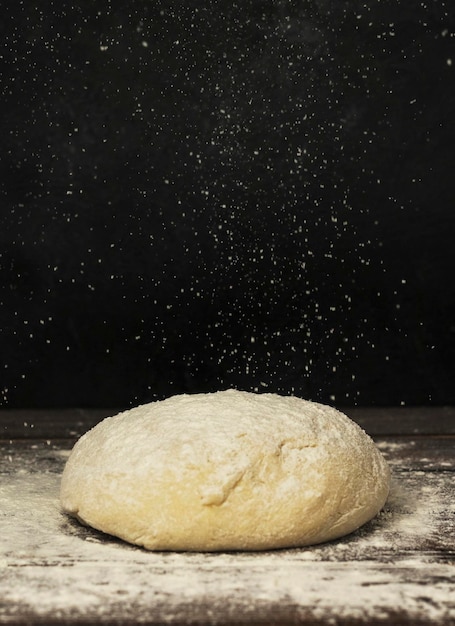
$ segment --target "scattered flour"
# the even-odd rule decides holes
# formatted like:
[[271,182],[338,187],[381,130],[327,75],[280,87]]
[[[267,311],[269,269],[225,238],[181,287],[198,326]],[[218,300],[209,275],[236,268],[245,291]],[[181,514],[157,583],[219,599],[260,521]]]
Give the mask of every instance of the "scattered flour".
[[[82,526],[61,514],[58,498],[60,476],[58,472],[22,472],[2,475],[0,483],[0,595],[0,621],[12,621],[25,614],[64,619],[108,619],[162,622],[172,624],[186,619],[213,624],[223,615],[245,620],[252,616],[265,616],[270,621],[290,621],[300,615],[335,622],[337,618],[369,620],[393,616],[393,611],[405,608],[408,620],[417,619],[449,624],[455,617],[455,584],[453,562],[444,558],[444,540],[448,553],[454,550],[453,504],[443,497],[448,478],[441,473],[396,473],[388,503],[380,515],[357,533],[331,543],[304,549],[249,553],[196,553],[148,552]],[[63,464],[64,451],[55,455]]]

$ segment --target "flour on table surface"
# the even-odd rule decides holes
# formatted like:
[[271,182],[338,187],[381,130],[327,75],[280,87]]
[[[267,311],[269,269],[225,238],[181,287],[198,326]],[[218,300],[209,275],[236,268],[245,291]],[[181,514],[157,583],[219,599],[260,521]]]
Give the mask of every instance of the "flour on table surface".
[[[448,479],[443,473],[401,473],[393,477],[391,497],[383,512],[358,532],[334,542],[310,548],[251,553],[151,553],[80,525],[60,513],[59,496],[60,471],[30,472],[22,468],[20,473],[2,474],[0,484],[0,598],[0,620],[23,614],[25,606],[35,615],[72,616],[117,616],[128,619],[128,609],[148,620],[151,616],[172,624],[186,616],[189,606],[195,619],[209,621],[206,610],[228,610],[238,616],[257,615],[258,611],[271,616],[304,609],[316,618],[334,619],[337,615],[355,619],[389,614],[390,608],[406,606],[407,614],[429,619],[444,620],[455,618],[455,583],[452,563],[440,555],[454,553],[453,506],[442,497]],[[62,465],[65,455],[64,451],[54,451],[53,455]],[[437,542],[437,537],[444,537],[444,546]],[[434,584],[426,584],[433,573]],[[39,456],[40,450],[29,452]]]

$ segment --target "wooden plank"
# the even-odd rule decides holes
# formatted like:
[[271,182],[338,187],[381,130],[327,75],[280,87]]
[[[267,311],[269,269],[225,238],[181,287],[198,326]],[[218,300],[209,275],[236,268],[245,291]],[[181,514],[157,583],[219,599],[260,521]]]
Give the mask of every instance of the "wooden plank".
[[10,409],[0,411],[0,439],[4,440],[21,438],[30,439],[46,439],[50,438],[61,439],[67,438],[75,440],[103,419],[118,412],[116,409],[83,409],[74,408],[70,409],[40,409],[30,410]]
[[28,440],[1,443],[0,449],[0,623],[15,624],[197,624],[201,626],[232,625],[282,625],[349,624],[416,625],[455,624],[455,548],[454,503],[455,499],[453,437],[420,437],[378,438],[378,444],[393,468],[393,484],[390,497],[383,512],[360,530],[342,539],[310,548],[254,553],[151,553],[83,526],[61,514],[58,502],[59,480],[72,441]]
[[[116,414],[120,410],[115,408],[95,409],[75,409],[26,410],[12,409],[0,411],[0,439],[33,438],[41,439],[52,438],[60,439],[65,438],[76,439],[100,421],[105,417]],[[402,434],[417,435],[455,434],[455,407],[345,407],[341,409],[371,435],[398,435]]]
[[372,435],[426,435],[455,434],[455,406],[430,407],[432,406],[411,407],[401,406],[403,407],[346,407],[340,409]]

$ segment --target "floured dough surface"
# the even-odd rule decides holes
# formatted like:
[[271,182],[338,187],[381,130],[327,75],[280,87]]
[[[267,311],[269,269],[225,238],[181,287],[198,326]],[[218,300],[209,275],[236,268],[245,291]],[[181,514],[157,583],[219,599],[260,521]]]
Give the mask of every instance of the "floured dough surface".
[[151,550],[253,550],[301,546],[323,542],[350,533],[376,515],[385,503],[389,490],[390,472],[380,452],[363,430],[343,414],[330,407],[293,397],[228,390],[209,394],[181,395],[135,408],[103,420],[76,443],[65,467],[61,485],[61,499],[63,510],[88,525]]

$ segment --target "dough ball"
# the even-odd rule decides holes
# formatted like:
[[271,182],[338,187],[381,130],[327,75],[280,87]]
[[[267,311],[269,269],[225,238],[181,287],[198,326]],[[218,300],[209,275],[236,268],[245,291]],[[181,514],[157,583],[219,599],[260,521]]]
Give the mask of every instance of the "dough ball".
[[388,467],[379,451],[363,430],[343,414],[330,407],[293,397],[228,390],[209,394],[180,395],[134,408],[102,421],[77,442],[68,460],[62,477],[61,500],[64,511],[90,526],[151,550],[192,550],[196,551],[253,550],[303,546],[327,541],[352,532],[378,513],[388,497],[390,475]]

